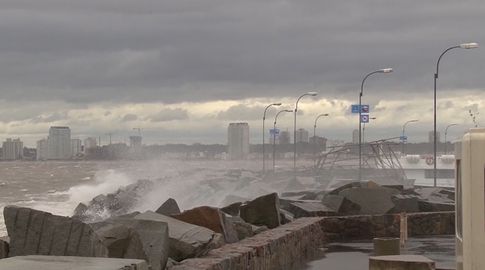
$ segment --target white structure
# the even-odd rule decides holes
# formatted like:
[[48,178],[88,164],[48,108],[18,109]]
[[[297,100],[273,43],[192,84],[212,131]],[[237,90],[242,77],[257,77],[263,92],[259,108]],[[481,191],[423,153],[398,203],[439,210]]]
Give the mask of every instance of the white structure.
[[456,205],[456,215],[455,219],[456,229],[456,250],[457,270],[480,270],[485,269],[485,258],[483,255],[483,249],[485,245],[485,176],[484,164],[485,164],[485,128],[474,128],[464,135],[461,145],[457,145],[456,154],[456,191],[455,195]]
[[71,139],[71,151],[72,157],[78,156],[78,155],[82,153],[82,141],[79,139]]
[[301,128],[296,131],[296,142],[298,143],[305,142],[303,143],[308,143],[309,141],[309,132],[306,130],[302,128]]
[[248,123],[230,123],[228,127],[228,152],[229,158],[234,160],[237,159],[246,159],[249,153],[249,127]]
[[51,127],[49,130],[48,145],[47,158],[57,160],[69,159],[72,157],[71,150],[71,132],[69,127]]
[[3,154],[2,159],[5,160],[15,160],[22,159],[23,155],[23,142],[18,139],[14,139],[8,138],[4,143],[3,141],[2,150]]
[[47,139],[40,139],[42,140],[37,141],[36,146],[37,144],[36,151],[36,159],[39,160],[46,160],[47,158],[48,144]]
[[97,146],[97,142],[96,138],[92,137],[89,137],[84,140],[84,150],[85,154],[87,150],[92,148],[96,148]]

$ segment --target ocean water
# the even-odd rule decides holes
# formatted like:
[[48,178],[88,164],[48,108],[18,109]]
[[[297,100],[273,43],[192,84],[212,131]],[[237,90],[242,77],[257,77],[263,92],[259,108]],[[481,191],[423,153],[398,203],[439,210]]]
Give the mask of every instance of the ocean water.
[[274,186],[262,180],[256,172],[260,170],[261,162],[199,161],[155,160],[151,161],[132,161],[100,162],[88,161],[78,162],[70,161],[28,162],[0,162],[0,236],[7,235],[3,218],[3,208],[7,205],[14,205],[32,208],[50,212],[59,215],[68,216],[72,215],[74,208],[81,202],[87,202],[97,195],[115,192],[118,188],[135,182],[140,179],[149,179],[156,183],[154,188],[131,210],[136,211],[155,210],[167,199],[171,197],[177,200],[182,209],[189,209],[194,206],[203,205],[221,206],[228,195],[232,195],[247,198],[254,198],[260,195],[278,190],[279,186]]

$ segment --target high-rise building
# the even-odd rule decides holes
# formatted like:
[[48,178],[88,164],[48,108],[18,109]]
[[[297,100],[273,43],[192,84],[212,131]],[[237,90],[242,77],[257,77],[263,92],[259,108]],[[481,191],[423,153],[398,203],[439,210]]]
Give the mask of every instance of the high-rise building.
[[359,131],[358,129],[354,129],[352,133],[352,143],[355,144],[359,144]]
[[230,123],[228,127],[228,150],[229,158],[234,160],[239,159],[246,159],[249,154],[249,127],[248,123]]
[[92,137],[89,137],[84,140],[84,150],[85,154],[88,149],[96,148],[97,146],[97,142],[96,138]]
[[[430,143],[434,143],[434,133],[433,131],[429,131],[428,136],[428,142]],[[436,133],[437,143],[441,142],[440,141],[440,133],[438,130]]]
[[279,137],[279,142],[277,143],[282,144],[289,144],[290,142],[290,132],[288,131],[281,131]]
[[62,127],[57,126],[49,128],[49,131],[47,155],[48,159],[61,160],[65,159],[69,159],[72,157],[71,150],[71,132],[69,127]]
[[316,136],[312,136],[309,141],[310,143],[311,144],[316,146],[319,151],[326,151],[327,139],[328,138]]
[[79,139],[71,139],[71,153],[72,157],[73,157],[77,156],[82,153],[82,141]]
[[298,143],[305,142],[303,143],[308,143],[309,141],[309,132],[306,130],[302,128],[301,128],[296,131],[296,142]]
[[36,159],[39,160],[45,160],[47,159],[48,145],[47,139],[42,139],[38,141],[37,140],[36,146],[37,144],[36,151]]
[[23,142],[18,139],[14,139],[8,138],[2,145],[2,153],[3,151],[2,159],[5,160],[15,160],[22,159],[23,155]]

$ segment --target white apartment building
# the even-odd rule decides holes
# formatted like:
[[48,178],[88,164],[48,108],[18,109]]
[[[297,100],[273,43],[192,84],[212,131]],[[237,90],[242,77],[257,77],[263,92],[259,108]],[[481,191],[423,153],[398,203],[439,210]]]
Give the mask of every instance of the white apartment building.
[[39,160],[46,160],[47,158],[48,144],[47,139],[42,139],[36,142],[36,159]]
[[228,127],[228,150],[229,158],[234,160],[239,159],[246,159],[249,154],[249,127],[248,123],[230,123]]
[[301,128],[296,131],[296,142],[298,143],[302,142],[307,143],[309,142],[309,132],[306,130]]
[[77,156],[82,153],[82,141],[79,139],[71,139],[71,153],[72,157],[73,157]]
[[3,151],[2,159],[5,160],[15,160],[22,159],[23,155],[23,142],[18,139],[14,139],[8,138],[2,145],[2,153]]
[[85,152],[89,149],[98,147],[97,146],[97,139],[93,137],[89,137],[84,140],[84,152]]
[[57,126],[49,128],[49,136],[47,140],[48,141],[47,158],[57,160],[69,159],[72,157],[71,148],[71,132],[69,127],[62,127]]

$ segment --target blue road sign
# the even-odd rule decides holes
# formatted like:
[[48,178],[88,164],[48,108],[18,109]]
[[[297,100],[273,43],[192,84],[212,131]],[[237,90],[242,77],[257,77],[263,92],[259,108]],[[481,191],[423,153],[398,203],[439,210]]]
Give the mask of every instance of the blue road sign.
[[359,112],[359,105],[357,104],[353,105],[351,105],[351,112],[354,114],[358,114]]
[[361,123],[369,123],[369,114],[362,114],[361,117]]
[[402,135],[401,137],[400,135],[400,141],[403,142],[407,142],[407,136]]
[[362,105],[361,109],[361,113],[370,113],[370,106],[368,105]]
[[279,135],[280,130],[278,129],[270,129],[270,134],[271,136],[275,135]]

